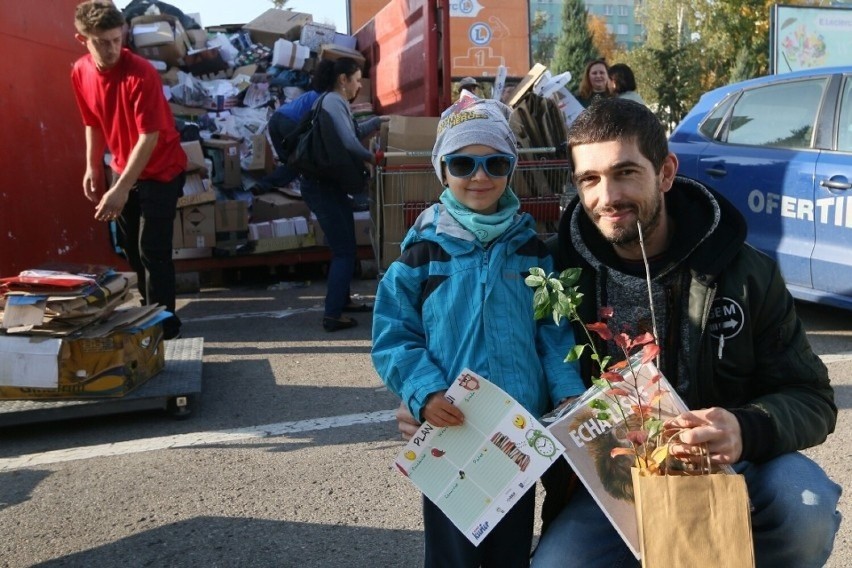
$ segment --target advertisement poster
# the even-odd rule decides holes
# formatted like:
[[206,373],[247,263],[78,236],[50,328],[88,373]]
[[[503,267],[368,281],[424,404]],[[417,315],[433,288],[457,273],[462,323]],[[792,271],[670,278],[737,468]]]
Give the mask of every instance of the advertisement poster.
[[474,545],[478,545],[522,496],[534,487],[537,480],[564,451],[564,447],[527,411],[503,390],[472,371],[465,370],[456,379],[445,395],[464,413],[465,421],[461,426],[439,428],[425,422],[396,458],[395,466],[407,477],[434,503],[441,509],[454,524]]
[[776,5],[773,12],[772,29],[772,69],[774,73],[783,73],[818,67],[848,65],[852,58],[852,42],[848,39],[852,31],[852,8],[829,8]]
[[493,0],[451,0],[450,5],[450,37],[452,60],[452,77],[472,76],[494,78],[500,66],[505,66],[507,76],[514,78],[524,77],[530,69],[529,11],[527,2],[509,2]]

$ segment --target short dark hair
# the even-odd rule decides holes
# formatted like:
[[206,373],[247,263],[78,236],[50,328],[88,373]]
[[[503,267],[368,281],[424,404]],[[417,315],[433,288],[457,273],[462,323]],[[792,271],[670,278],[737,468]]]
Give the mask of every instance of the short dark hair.
[[96,31],[100,32],[122,27],[125,25],[125,19],[122,13],[112,2],[106,1],[102,1],[90,0],[77,5],[75,13],[75,27],[80,34],[87,36]]
[[651,162],[656,172],[660,171],[665,159],[669,152],[665,128],[658,118],[644,105],[627,99],[617,98],[602,98],[596,100],[574,120],[568,130],[567,142],[570,149],[576,146],[603,142],[635,140],[642,155]]
[[336,81],[340,74],[345,74],[348,78],[362,68],[355,59],[347,57],[342,57],[335,60],[321,60],[316,70],[313,83],[319,92],[327,92],[334,89]]
[[622,63],[612,65],[609,69],[609,75],[615,86],[615,92],[619,94],[630,91],[635,91],[637,86],[634,74],[631,68],[627,65]]

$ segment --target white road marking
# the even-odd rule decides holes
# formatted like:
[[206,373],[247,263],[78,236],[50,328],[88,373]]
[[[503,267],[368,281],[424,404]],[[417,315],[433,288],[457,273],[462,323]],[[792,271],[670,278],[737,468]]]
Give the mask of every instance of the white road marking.
[[323,307],[306,308],[290,309],[272,311],[250,312],[204,316],[193,318],[181,318],[183,323],[190,322],[199,322],[225,320],[247,318],[266,317],[279,319],[289,317],[301,313],[322,311]]
[[122,455],[140,452],[176,448],[182,448],[238,441],[253,438],[257,439],[364,424],[380,423],[395,420],[395,410],[381,411],[262,425],[253,427],[207,432],[198,432],[178,435],[128,441],[77,448],[71,448],[0,459],[0,472],[8,471],[92,458]]
[[826,364],[841,362],[852,360],[852,352],[842,352],[844,353],[828,354],[820,355],[820,359]]

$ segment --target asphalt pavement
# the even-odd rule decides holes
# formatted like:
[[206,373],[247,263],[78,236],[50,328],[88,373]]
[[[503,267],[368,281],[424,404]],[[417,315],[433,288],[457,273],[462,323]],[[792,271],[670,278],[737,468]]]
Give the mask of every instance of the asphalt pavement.
[[[320,325],[325,284],[320,273],[251,274],[247,271],[179,297],[178,312],[184,323],[184,337],[204,337],[202,394],[189,419],[179,421],[164,412],[137,412],[0,429],[0,567],[47,566],[141,566],[413,567],[421,565],[422,539],[419,492],[390,465],[402,444],[391,416],[397,402],[377,378],[370,361],[370,315],[355,314],[359,327],[327,334]],[[852,434],[852,318],[849,313],[802,304],[799,308],[816,351],[828,364],[841,413],[837,430],[824,445],[807,451],[842,485],[850,488],[850,438]],[[829,568],[852,566],[852,512],[847,494],[840,503],[844,517]],[[376,280],[353,281],[353,292],[369,301],[375,292]]]

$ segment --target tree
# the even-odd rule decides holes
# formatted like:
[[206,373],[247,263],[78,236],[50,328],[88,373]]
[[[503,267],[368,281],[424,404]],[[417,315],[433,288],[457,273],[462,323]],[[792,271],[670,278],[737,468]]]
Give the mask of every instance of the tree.
[[572,80],[569,86],[573,89],[578,86],[586,64],[590,60],[598,58],[599,54],[594,45],[587,23],[587,16],[585,6],[581,0],[565,0],[562,10],[562,17],[561,34],[556,44],[553,58],[550,67],[554,75],[567,71],[572,72]]
[[670,130],[681,120],[697,100],[700,93],[696,80],[700,75],[700,69],[697,64],[697,44],[679,41],[677,32],[668,24],[663,25],[662,45],[658,48],[649,48],[649,52],[660,74],[654,90],[656,97],[657,108],[656,113],[661,122]]
[[534,62],[550,62],[553,57],[556,43],[556,37],[552,34],[541,33],[548,21],[549,15],[545,12],[537,11],[530,26],[530,36],[533,47],[532,57]]
[[618,45],[614,36],[607,28],[606,21],[602,18],[590,14],[588,17],[588,28],[592,38],[592,42],[601,57],[610,62],[611,62],[618,51]]

